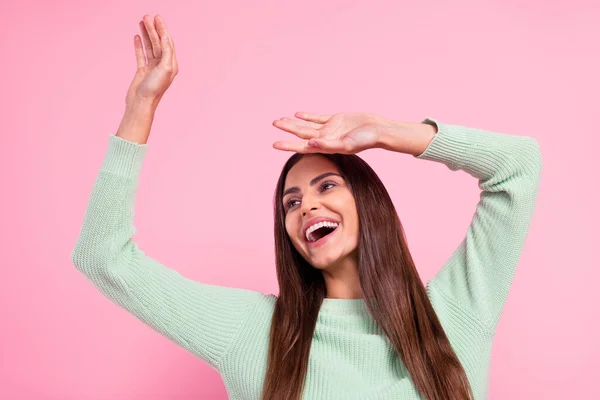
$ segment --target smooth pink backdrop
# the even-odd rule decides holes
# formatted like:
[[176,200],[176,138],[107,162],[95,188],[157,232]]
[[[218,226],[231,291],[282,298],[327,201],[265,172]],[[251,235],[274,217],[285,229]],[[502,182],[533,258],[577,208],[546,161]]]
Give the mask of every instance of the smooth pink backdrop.
[[[322,1],[285,2],[277,1],[166,2],[152,1],[52,2],[12,0],[0,3],[2,114],[0,172],[2,195],[0,310],[0,399],[226,399],[226,392],[219,374],[106,299],[71,265],[70,254],[79,233],[90,192],[106,150],[109,134],[115,134],[123,112],[125,93],[136,70],[133,41],[143,14],[163,15],[176,42],[180,73],[158,107],[136,201],[136,242],[152,257],[201,282],[278,293],[274,267],[272,197],[277,177],[290,154],[272,149],[273,141],[295,137],[271,126],[272,120],[301,111],[328,113],[351,111],[374,112],[395,120],[418,121],[429,115],[443,122],[535,137],[541,145],[544,167],[536,212],[515,279],[495,337],[491,370],[490,399],[600,399],[600,314],[598,238],[600,191],[598,151],[600,6],[595,1]],[[477,181],[466,173],[377,148],[359,154],[375,168],[392,195],[424,282],[432,277],[463,238],[479,197]]]

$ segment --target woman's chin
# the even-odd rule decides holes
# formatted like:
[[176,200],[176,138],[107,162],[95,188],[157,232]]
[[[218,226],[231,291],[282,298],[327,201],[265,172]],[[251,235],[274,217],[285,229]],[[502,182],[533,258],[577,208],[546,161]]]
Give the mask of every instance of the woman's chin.
[[328,254],[322,254],[318,255],[314,255],[310,258],[310,262],[312,266],[316,268],[321,270],[325,270],[336,264],[340,260],[340,255]]

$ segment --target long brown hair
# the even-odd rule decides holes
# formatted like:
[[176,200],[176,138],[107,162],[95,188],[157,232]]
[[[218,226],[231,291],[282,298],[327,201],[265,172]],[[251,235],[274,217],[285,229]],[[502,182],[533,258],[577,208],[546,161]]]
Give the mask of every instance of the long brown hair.
[[[385,333],[408,370],[415,385],[426,400],[465,400],[474,398],[466,374],[455,353],[429,300],[408,248],[403,228],[391,199],[381,180],[367,163],[355,154],[321,154],[338,166],[355,199],[359,221],[358,264],[360,283],[364,299],[375,299],[367,303],[369,312]],[[312,339],[320,307],[326,295],[326,287],[322,272],[309,264],[294,247],[286,231],[282,196],[286,177],[289,171],[304,155],[296,152],[285,164],[280,175],[274,195],[274,225],[277,277],[280,290],[273,312],[266,374],[261,400],[299,400],[303,391]]]

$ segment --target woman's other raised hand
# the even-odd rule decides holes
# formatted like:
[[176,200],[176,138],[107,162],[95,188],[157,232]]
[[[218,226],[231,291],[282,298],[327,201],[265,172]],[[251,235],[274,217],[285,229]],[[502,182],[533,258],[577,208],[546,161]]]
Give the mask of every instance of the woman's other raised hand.
[[148,102],[156,106],[178,73],[178,66],[173,37],[169,34],[164,20],[158,15],[153,19],[150,15],[145,15],[139,25],[142,36],[134,35],[134,47],[137,64],[137,70],[126,96],[126,103],[129,107],[138,101]]

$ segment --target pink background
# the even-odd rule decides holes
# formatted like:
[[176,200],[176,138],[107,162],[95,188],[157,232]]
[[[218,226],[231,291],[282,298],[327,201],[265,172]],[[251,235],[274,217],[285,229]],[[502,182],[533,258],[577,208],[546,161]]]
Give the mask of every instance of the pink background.
[[[2,185],[2,276],[0,280],[0,399],[226,399],[226,392],[218,373],[107,300],[72,266],[69,256],[77,238],[90,192],[107,147],[108,135],[115,133],[123,113],[125,94],[136,69],[133,41],[143,14],[162,14],[176,43],[180,72],[158,108],[136,202],[136,241],[148,254],[195,280],[277,294],[274,265],[272,195],[281,168],[291,153],[273,150],[273,141],[296,138],[270,125],[273,120],[300,111],[327,113],[354,111],[374,112],[395,120],[418,121],[429,115],[443,122],[536,137],[542,148],[544,167],[537,208],[520,264],[494,342],[490,387],[491,399],[541,399],[600,398],[600,314],[598,238],[600,191],[598,148],[600,144],[598,122],[600,8],[595,1],[382,1],[259,1],[183,2],[168,6],[159,1],[19,2],[13,0],[0,3],[2,115],[0,173]],[[477,182],[465,173],[376,148],[359,154],[378,172],[394,200],[424,282],[433,277],[464,236],[479,197]]]

